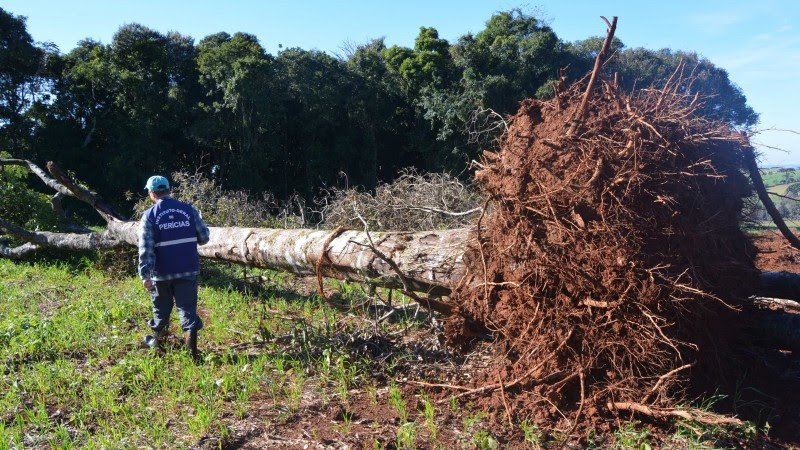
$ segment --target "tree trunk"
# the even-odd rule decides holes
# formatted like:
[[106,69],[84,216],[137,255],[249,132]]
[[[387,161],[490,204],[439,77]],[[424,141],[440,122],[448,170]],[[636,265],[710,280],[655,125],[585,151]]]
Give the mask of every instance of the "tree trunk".
[[[244,264],[251,266],[291,272],[300,275],[314,275],[319,267],[322,276],[353,281],[368,281],[382,286],[404,288],[401,276],[388,262],[379,256],[378,251],[395,262],[406,279],[409,289],[437,296],[446,295],[464,275],[463,254],[470,236],[470,229],[461,229],[421,232],[369,232],[353,230],[336,231],[308,229],[280,229],[221,227],[210,227],[210,242],[197,248],[201,257]],[[136,222],[109,222],[109,235],[131,245],[137,245]]]

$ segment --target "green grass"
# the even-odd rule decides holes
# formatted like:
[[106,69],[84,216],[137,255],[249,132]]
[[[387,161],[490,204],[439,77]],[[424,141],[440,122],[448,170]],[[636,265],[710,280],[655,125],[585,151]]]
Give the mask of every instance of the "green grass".
[[772,193],[782,195],[788,195],[787,191],[789,188],[798,183],[784,183],[782,184],[772,185],[767,188],[768,192],[772,194]]
[[761,169],[761,175],[765,185],[769,187],[789,183],[800,182],[800,170],[794,169],[768,168],[770,169]]
[[[749,232],[770,231],[777,231],[777,227],[772,220],[765,220],[755,223],[748,223],[744,228],[744,230]],[[797,220],[793,220],[789,219],[784,221],[790,229],[800,232],[800,224]]]
[[[0,450],[11,448],[192,448],[207,437],[220,444],[232,433],[230,425],[248,415],[254,397],[275,407],[286,421],[301,412],[301,403],[308,393],[324,405],[332,402],[344,407],[341,423],[335,425],[341,435],[348,435],[354,425],[348,404],[354,388],[378,405],[377,383],[387,387],[386,402],[399,417],[386,441],[376,441],[376,447],[415,448],[424,441],[433,448],[445,448],[442,436],[448,433],[463,448],[501,448],[496,433],[487,426],[486,413],[455,401],[437,405],[421,391],[418,403],[394,382],[396,368],[408,355],[386,360],[378,367],[349,349],[345,342],[360,332],[353,324],[355,312],[341,313],[315,297],[303,297],[284,290],[287,275],[265,272],[275,284],[252,291],[231,288],[233,270],[225,265],[207,265],[207,278],[201,285],[199,310],[207,326],[201,333],[202,362],[194,363],[173,336],[164,356],[156,356],[140,344],[150,315],[150,300],[135,277],[114,278],[93,267],[91,260],[76,258],[65,264],[49,260],[36,263],[18,263],[0,260]],[[645,449],[655,442],[645,427],[631,421],[598,446]],[[709,448],[716,440],[716,435],[691,423],[678,428],[670,442],[681,448]],[[532,449],[562,443],[560,430],[549,430],[524,422],[513,427]],[[335,282],[335,289],[346,303],[363,300],[362,287]],[[398,312],[395,323],[375,333],[399,332],[419,324]],[[442,422],[448,411],[463,422]],[[177,331],[177,317],[172,318],[171,330]],[[585,444],[594,445],[588,436]]]
[[[260,391],[287,405],[297,407],[308,373],[319,374],[320,381],[343,393],[359,381],[359,364],[328,338],[336,323],[335,311],[316,300],[293,301],[274,295],[249,296],[223,286],[200,288],[200,309],[207,326],[200,334],[204,360],[195,365],[173,336],[165,356],[156,356],[140,345],[150,313],[150,300],[135,277],[112,281],[103,272],[84,265],[14,263],[0,259],[0,361],[4,365],[0,375],[0,448],[189,448],[208,435],[223,440],[228,434],[227,423],[246,413],[251,395]],[[272,336],[289,335],[295,348],[290,353],[272,343]],[[298,322],[275,317],[274,311],[297,317]],[[171,331],[178,333],[177,318],[173,314]]]

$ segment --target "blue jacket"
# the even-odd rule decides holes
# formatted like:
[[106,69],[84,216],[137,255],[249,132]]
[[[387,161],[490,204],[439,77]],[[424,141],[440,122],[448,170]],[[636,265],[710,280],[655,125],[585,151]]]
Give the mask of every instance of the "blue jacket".
[[142,279],[151,279],[157,281],[193,277],[199,274],[199,258],[196,245],[208,243],[209,231],[196,209],[190,205],[166,196],[143,213],[139,228],[139,274]]

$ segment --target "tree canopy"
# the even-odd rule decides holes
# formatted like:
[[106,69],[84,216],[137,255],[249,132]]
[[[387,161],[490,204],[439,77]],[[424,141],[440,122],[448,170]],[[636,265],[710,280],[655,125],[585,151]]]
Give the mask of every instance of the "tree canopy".
[[[478,111],[512,115],[522,98],[549,96],[562,68],[572,80],[588,71],[603,40],[596,38],[567,43],[538,18],[515,9],[490,16],[482,30],[448,43],[433,27],[421,27],[412,47],[386,46],[382,39],[366,42],[340,57],[314,50],[289,48],[270,55],[252,33],[215,33],[199,40],[174,32],[165,34],[137,23],[122,25],[108,44],[86,38],[65,54],[51,45],[36,43],[26,29],[25,18],[0,9],[0,149],[36,161],[52,160],[79,173],[96,189],[123,199],[123,192],[140,190],[146,177],[157,172],[204,170],[227,188],[270,191],[280,198],[298,194],[310,200],[325,185],[358,185],[369,189],[396,176],[401,168],[411,167],[425,171],[461,173],[487,142],[468,139]],[[756,124],[758,117],[725,70],[692,52],[627,48],[620,40],[614,40],[615,57],[606,68],[617,73],[626,88],[663,84],[681,63],[694,78],[683,87],[701,93],[707,116],[743,128]]]

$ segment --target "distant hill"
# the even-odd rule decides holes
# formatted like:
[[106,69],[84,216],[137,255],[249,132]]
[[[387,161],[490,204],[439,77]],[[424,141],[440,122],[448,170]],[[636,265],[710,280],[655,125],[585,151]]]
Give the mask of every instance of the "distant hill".
[[[794,200],[800,197],[800,168],[791,167],[760,168],[763,180],[772,199],[780,213],[790,226],[796,227],[800,226],[800,201]],[[773,228],[774,224],[754,194],[750,202],[752,209],[745,214],[747,221],[759,227]]]
[[[762,177],[766,186],[768,187],[787,184],[791,185],[791,184],[800,182],[800,169],[796,168],[785,168],[760,168]],[[784,192],[778,192],[782,194]]]

